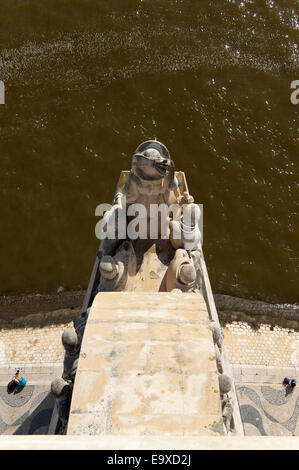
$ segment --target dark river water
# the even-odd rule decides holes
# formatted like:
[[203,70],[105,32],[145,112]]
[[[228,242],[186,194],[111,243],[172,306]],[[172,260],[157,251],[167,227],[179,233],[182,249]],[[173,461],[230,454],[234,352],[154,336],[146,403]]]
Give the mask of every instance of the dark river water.
[[168,146],[177,169],[185,171],[190,192],[198,203],[204,203],[204,251],[214,292],[281,303],[298,303],[298,116],[299,106],[291,103],[291,82],[299,79],[299,2],[295,0],[97,0],[0,0],[0,79],[5,83],[6,103],[0,107],[0,293],[55,292],[59,286],[69,289],[86,288],[99,242],[95,236],[95,208],[101,202],[111,202],[120,171],[130,167],[132,153],[141,141],[156,137]]

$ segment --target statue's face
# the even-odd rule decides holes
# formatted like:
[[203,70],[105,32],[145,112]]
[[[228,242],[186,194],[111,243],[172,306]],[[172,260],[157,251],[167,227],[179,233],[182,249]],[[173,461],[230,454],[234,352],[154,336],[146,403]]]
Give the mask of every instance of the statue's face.
[[133,159],[132,164],[132,168],[137,176],[138,176],[142,179],[149,180],[158,180],[163,178],[163,176],[158,170],[155,166],[154,160],[148,160],[150,159],[134,156]]
[[137,148],[132,161],[132,168],[135,173],[142,179],[147,180],[160,180],[166,176],[167,172],[168,166],[171,162],[168,150],[164,145],[157,141],[147,141],[142,144]]

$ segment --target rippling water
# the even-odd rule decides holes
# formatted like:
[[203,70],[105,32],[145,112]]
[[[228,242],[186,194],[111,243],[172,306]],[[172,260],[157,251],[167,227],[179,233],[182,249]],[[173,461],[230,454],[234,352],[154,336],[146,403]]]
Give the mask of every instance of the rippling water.
[[102,202],[111,202],[120,171],[129,168],[132,153],[141,141],[156,137],[167,145],[177,168],[185,171],[190,191],[198,202],[204,204],[204,250],[214,292],[270,301],[292,303],[298,301],[298,106],[290,102],[290,83],[299,78],[299,59],[298,44],[299,12],[297,0],[200,0],[129,0],[58,0],[3,0],[0,5],[0,79],[6,83],[6,104],[0,106],[0,262],[0,293],[33,292],[50,292],[62,285],[67,289],[85,288],[88,282],[98,244],[94,234],[96,205]]

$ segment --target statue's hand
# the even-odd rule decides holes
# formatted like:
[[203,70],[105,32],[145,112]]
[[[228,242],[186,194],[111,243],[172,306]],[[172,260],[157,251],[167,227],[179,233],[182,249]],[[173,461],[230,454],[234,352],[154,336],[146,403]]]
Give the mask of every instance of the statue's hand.
[[190,204],[194,203],[194,199],[191,195],[186,192],[184,192],[182,197],[181,199],[181,203],[184,204]]

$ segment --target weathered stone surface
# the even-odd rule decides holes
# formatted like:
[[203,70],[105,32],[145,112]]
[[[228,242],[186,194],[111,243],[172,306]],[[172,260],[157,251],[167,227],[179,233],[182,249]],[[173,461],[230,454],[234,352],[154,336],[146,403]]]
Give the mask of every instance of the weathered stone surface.
[[215,353],[217,369],[220,374],[224,373],[223,372],[222,360],[220,351],[217,345],[215,345]]
[[69,328],[65,330],[62,335],[62,343],[66,351],[72,351],[76,348],[78,341],[78,337],[76,332],[74,328]]
[[51,392],[52,392],[54,396],[59,397],[66,395],[67,392],[70,387],[68,383],[62,378],[57,378],[51,382]]
[[89,314],[89,318],[84,334],[71,405],[71,411],[67,430],[68,434],[109,434],[190,435],[220,435],[223,431],[220,397],[215,357],[215,350],[207,312],[203,298],[199,294],[147,293],[121,292],[123,293],[101,293],[97,295]]
[[220,392],[223,394],[227,394],[231,389],[232,385],[232,381],[230,377],[224,374],[220,374],[219,377],[219,382]]

